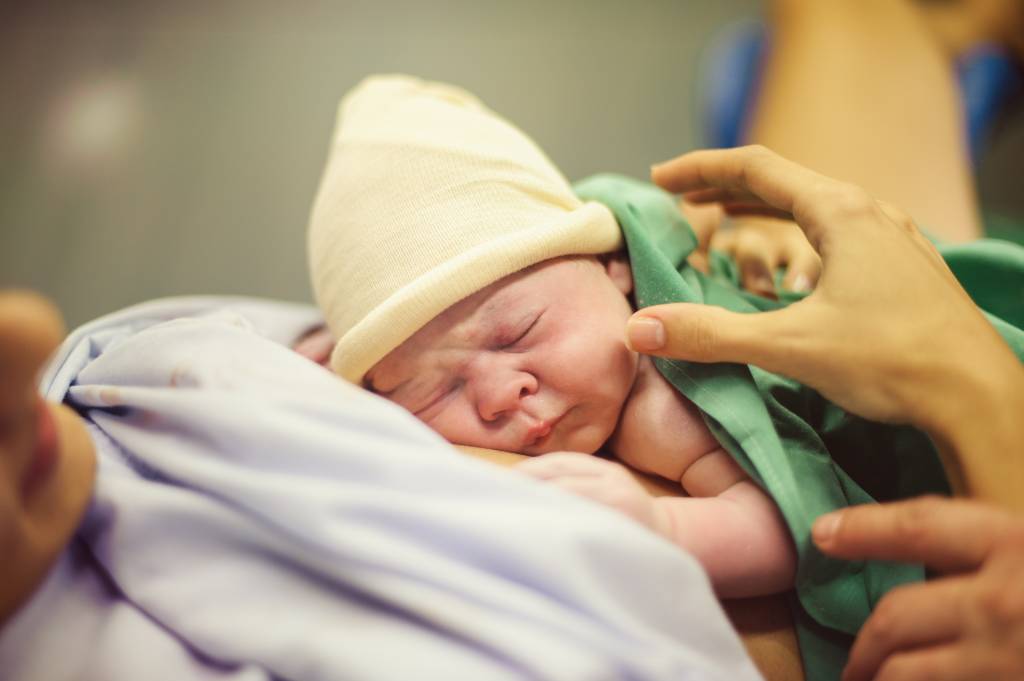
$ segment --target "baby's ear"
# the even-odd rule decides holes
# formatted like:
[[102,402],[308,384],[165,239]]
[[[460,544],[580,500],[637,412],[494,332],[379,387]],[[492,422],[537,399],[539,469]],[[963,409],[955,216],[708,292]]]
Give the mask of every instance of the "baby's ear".
[[599,255],[599,259],[613,283],[624,295],[628,296],[633,291],[633,285],[632,272],[626,251],[619,251],[612,253]]

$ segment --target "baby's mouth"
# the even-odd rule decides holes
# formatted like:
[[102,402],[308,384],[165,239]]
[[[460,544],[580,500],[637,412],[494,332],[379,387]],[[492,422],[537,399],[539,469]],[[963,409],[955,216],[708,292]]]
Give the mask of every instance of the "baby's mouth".
[[527,431],[527,441],[531,446],[543,439],[551,432],[552,426],[550,421],[542,421],[530,427]]
[[523,450],[531,448],[541,447],[548,441],[556,426],[564,417],[569,412],[565,412],[554,418],[539,421],[528,428],[524,439]]

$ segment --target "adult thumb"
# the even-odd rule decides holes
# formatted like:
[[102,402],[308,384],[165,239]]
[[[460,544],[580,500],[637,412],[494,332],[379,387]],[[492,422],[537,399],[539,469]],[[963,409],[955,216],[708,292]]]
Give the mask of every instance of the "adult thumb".
[[740,314],[714,306],[685,303],[676,303],[643,308],[632,315],[627,324],[628,345],[635,351],[670,358],[701,362],[733,362],[757,365],[769,370],[779,370],[780,361],[792,354],[787,339],[792,336],[786,331],[794,327],[792,320],[793,309],[759,313]]

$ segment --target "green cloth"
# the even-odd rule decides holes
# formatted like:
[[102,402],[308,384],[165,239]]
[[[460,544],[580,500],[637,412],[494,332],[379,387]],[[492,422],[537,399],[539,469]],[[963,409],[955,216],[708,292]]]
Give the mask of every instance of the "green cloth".
[[994,211],[983,211],[983,217],[984,229],[986,237],[999,239],[1024,245],[1024,220]]
[[[810,526],[819,515],[846,506],[929,493],[949,493],[949,487],[934,447],[926,435],[910,427],[875,423],[847,413],[812,390],[792,380],[751,366],[732,364],[706,364],[660,359],[654,361],[660,372],[702,412],[709,428],[725,449],[777,503],[792,535],[799,556],[793,610],[807,679],[837,679],[854,636],[880,598],[892,587],[924,578],[922,566],[878,562],[849,562],[828,558],[816,549],[810,538]],[[613,211],[624,233],[633,272],[637,308],[673,302],[704,303],[743,313],[781,308],[801,296],[787,292],[779,302],[741,291],[736,266],[721,253],[713,253],[709,275],[690,267],[685,259],[697,246],[696,238],[677,208],[675,199],[652,185],[620,176],[598,175],[578,183],[574,189],[582,199],[602,202]],[[983,241],[943,249],[944,256],[981,308],[1003,316],[1007,321],[990,318],[1020,357],[1024,355],[1024,312],[1024,249],[1008,243]]]

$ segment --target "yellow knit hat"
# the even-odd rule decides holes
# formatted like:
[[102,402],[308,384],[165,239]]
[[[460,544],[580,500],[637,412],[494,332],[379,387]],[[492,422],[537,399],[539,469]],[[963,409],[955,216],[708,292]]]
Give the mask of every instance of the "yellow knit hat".
[[449,306],[506,276],[538,262],[563,255],[607,253],[623,247],[621,232],[611,212],[601,204],[580,202],[560,172],[531,140],[465,91],[447,85],[397,75],[369,77],[343,98],[327,164],[313,208],[307,239],[313,289],[328,326],[337,341],[330,360],[331,369],[349,381],[358,382],[372,366]]

